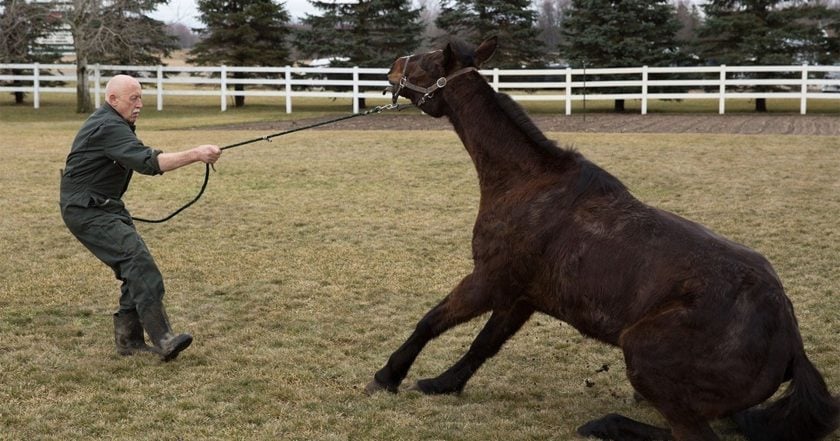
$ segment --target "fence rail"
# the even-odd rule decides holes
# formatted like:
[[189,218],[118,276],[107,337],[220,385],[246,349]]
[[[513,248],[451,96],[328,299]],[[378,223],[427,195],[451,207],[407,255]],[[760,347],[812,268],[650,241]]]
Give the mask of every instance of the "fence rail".
[[[646,114],[649,100],[718,100],[719,113],[725,113],[726,99],[745,99],[772,98],[800,100],[800,114],[807,114],[808,100],[840,100],[840,66],[812,66],[805,64],[785,66],[745,66],[651,67],[576,69],[486,69],[480,71],[495,90],[507,92],[516,100],[565,102],[565,115],[572,114],[572,102],[600,100],[640,100],[642,114]],[[351,98],[354,113],[359,113],[359,98],[382,98],[387,70],[382,68],[242,67],[227,66],[203,67],[92,65],[87,68],[90,90],[99,108],[105,82],[116,73],[131,72],[156,97],[157,110],[162,111],[166,96],[219,96],[221,110],[226,111],[229,98],[241,96],[283,97],[287,114],[292,112],[294,97]],[[36,64],[0,64],[0,92],[32,93],[34,108],[39,108],[41,93],[76,93],[76,66],[72,64]]]

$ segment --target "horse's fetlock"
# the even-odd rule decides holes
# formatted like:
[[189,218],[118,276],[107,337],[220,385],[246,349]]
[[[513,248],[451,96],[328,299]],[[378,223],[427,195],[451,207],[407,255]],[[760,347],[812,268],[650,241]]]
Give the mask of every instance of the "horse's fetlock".
[[444,381],[439,378],[433,379],[425,379],[417,381],[412,389],[419,391],[427,395],[438,395],[451,394],[458,395],[463,391],[464,384],[451,384],[451,382]]
[[384,371],[388,368],[384,368],[375,373],[373,381],[380,385],[384,389],[388,390],[389,392],[396,393],[398,392],[399,386],[403,378],[398,378],[396,379],[391,375]]

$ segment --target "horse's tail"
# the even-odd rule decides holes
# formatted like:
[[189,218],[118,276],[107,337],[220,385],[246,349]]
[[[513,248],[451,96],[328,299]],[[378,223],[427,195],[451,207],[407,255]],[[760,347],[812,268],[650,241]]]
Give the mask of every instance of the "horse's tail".
[[840,418],[840,400],[830,394],[820,373],[809,360],[802,349],[794,357],[790,365],[792,379],[784,394],[776,401],[764,407],[746,410],[736,415],[734,419],[744,435],[751,441],[813,441],[822,439],[837,429]]

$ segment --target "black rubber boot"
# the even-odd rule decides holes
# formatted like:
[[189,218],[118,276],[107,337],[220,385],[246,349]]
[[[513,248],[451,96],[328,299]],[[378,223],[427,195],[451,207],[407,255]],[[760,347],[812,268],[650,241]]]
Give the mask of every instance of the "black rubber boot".
[[164,362],[170,361],[176,358],[180,352],[187,348],[192,342],[193,338],[189,333],[173,334],[169,322],[166,312],[162,304],[159,303],[155,305],[145,309],[143,315],[139,317],[143,327],[149,335],[152,342],[155,346],[156,351]]
[[113,314],[114,323],[115,343],[117,351],[120,355],[127,356],[145,352],[150,353],[157,352],[151,347],[145,344],[143,329],[136,310],[126,313],[118,313]]

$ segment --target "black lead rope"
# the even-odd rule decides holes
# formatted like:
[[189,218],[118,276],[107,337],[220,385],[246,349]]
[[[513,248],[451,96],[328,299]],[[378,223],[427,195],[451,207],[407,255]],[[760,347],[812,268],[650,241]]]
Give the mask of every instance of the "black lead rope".
[[[345,120],[357,117],[380,113],[386,110],[400,110],[413,105],[407,104],[388,104],[390,105],[378,106],[366,111],[316,123],[287,130],[269,135],[248,140],[224,146],[220,150],[226,150],[262,141],[271,141],[273,138],[304,130],[335,123]],[[165,217],[160,219],[149,219],[132,216],[132,220],[147,223],[162,223],[171,219],[198,201],[204,193],[209,181],[211,165],[205,163],[205,173],[203,183],[198,193],[192,200]]]

